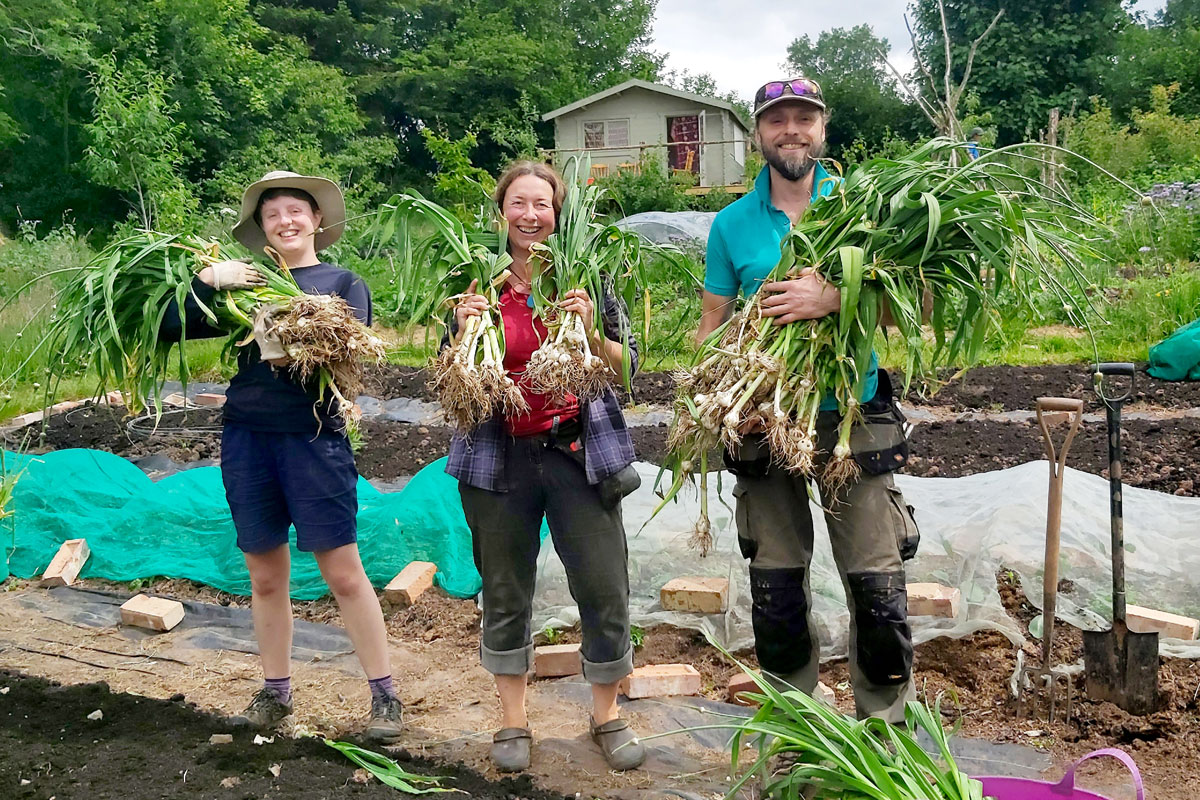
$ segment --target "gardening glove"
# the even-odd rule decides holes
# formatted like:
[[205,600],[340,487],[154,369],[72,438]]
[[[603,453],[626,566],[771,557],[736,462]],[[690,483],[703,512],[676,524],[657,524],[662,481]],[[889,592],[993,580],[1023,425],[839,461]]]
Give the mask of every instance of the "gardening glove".
[[253,324],[253,336],[260,350],[262,361],[273,361],[287,358],[288,354],[281,343],[277,334],[272,330],[273,326],[272,315],[276,309],[272,307],[267,307],[257,311]]
[[247,262],[232,260],[226,260],[209,265],[212,272],[212,287],[217,290],[242,289],[265,285],[266,281],[256,268]]

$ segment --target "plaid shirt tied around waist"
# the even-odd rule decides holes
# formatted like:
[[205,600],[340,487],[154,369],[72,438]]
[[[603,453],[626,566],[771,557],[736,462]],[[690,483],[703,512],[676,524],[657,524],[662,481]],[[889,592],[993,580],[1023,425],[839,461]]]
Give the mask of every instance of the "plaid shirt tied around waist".
[[[616,394],[610,387],[598,399],[581,403],[580,416],[583,427],[582,440],[584,451],[586,476],[589,484],[597,484],[632,463],[634,459],[633,443]],[[497,414],[468,434],[456,433],[452,439],[445,471],[467,485],[490,491],[507,491],[508,487],[503,468],[507,446],[512,437],[506,433],[502,416]],[[618,342],[628,335],[632,373],[636,373],[639,360],[637,343],[630,332],[630,321],[623,302],[610,291],[605,291],[601,321],[607,339]]]

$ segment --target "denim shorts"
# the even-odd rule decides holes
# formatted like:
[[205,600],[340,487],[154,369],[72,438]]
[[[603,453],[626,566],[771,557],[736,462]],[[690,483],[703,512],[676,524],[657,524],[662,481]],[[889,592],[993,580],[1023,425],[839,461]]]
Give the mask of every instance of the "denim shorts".
[[256,431],[233,424],[225,424],[222,435],[221,471],[227,498],[237,533],[237,546],[246,553],[264,553],[288,542],[290,526],[295,526],[299,551],[320,552],[356,542],[357,486],[358,476],[350,443],[345,436],[332,433],[285,433]]

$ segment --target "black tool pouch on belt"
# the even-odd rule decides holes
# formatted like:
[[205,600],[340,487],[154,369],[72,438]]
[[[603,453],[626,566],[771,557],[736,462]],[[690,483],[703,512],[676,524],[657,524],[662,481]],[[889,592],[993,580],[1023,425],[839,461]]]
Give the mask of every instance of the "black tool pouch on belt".
[[752,478],[761,478],[766,476],[770,466],[771,458],[769,447],[764,437],[760,434],[751,434],[746,436],[738,446],[732,450],[727,447],[723,453],[723,459],[727,470],[737,476]]
[[[611,509],[617,506],[621,500],[641,486],[641,476],[631,464],[599,482],[597,486],[599,492],[601,504],[605,509]],[[564,425],[562,431],[554,427],[548,440],[548,446],[568,456],[582,467],[586,471],[586,456],[583,443],[582,424],[576,419]]]
[[853,457],[863,471],[872,475],[881,475],[897,470],[907,462],[909,454],[909,444],[905,430],[906,419],[894,399],[889,374],[880,368],[877,372],[878,378],[878,390],[874,398],[860,407],[863,419],[852,428],[850,444]]
[[602,480],[599,484],[600,499],[603,507],[607,509],[613,509],[624,498],[641,486],[641,476],[631,463],[612,475]]

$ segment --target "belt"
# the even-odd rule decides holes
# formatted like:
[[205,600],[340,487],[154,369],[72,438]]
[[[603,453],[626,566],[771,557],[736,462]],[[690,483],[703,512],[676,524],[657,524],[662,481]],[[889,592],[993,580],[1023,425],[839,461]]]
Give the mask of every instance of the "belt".
[[583,431],[583,426],[579,416],[574,416],[564,420],[557,416],[553,418],[552,427],[545,431],[520,437],[513,437],[515,441],[535,442],[550,446],[560,442],[572,442],[579,438]]

